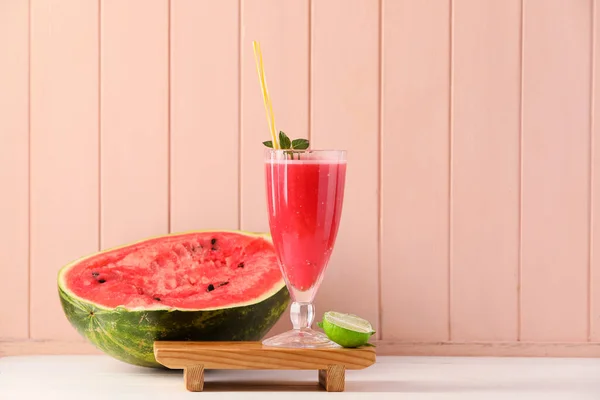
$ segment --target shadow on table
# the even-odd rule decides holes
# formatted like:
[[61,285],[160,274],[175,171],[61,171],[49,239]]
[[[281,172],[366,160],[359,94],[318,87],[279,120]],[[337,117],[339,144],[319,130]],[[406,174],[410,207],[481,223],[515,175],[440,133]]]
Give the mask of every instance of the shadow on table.
[[[511,392],[515,391],[524,392],[570,392],[574,389],[572,385],[558,383],[540,382],[523,382],[499,384],[492,385],[487,382],[478,384],[477,382],[408,382],[386,381],[352,381],[346,383],[345,392],[361,392],[436,393],[487,392]],[[274,392],[306,392],[325,391],[315,382],[279,381],[275,384],[269,381],[248,380],[235,382],[224,382],[214,381],[205,383],[204,392],[222,392],[226,391],[241,392],[259,392],[263,391]]]
[[301,382],[289,381],[291,382],[278,381],[276,385],[271,382],[251,381],[239,381],[237,382],[205,382],[204,388],[204,392],[288,392],[308,392],[325,391],[317,383]]
[[[439,393],[508,392],[563,392],[572,394],[574,390],[591,390],[600,392],[600,380],[596,382],[579,382],[575,389],[572,382],[548,381],[492,382],[471,380],[453,381],[381,381],[371,380],[367,381],[349,380],[346,383],[345,392]],[[311,371],[285,371],[283,380],[280,373],[277,380],[269,380],[267,371],[249,371],[249,378],[237,380],[237,376],[233,376],[231,371],[225,371],[207,370],[205,374],[206,380],[204,388],[204,392],[223,392],[227,391],[238,392],[311,392],[325,391],[318,385],[316,377]],[[150,371],[146,370],[143,372],[168,377],[177,376],[183,386],[183,370],[160,370]]]
[[[346,383],[346,392],[389,392],[412,393],[448,393],[471,392],[485,392],[489,391],[496,392],[572,392],[574,388],[572,383],[560,382],[550,382],[546,381],[540,382],[515,382],[497,383],[468,381],[458,382],[430,382],[390,381],[351,381]],[[600,384],[596,383],[590,383],[587,387],[593,387],[600,391]],[[584,389],[583,385],[576,389]]]

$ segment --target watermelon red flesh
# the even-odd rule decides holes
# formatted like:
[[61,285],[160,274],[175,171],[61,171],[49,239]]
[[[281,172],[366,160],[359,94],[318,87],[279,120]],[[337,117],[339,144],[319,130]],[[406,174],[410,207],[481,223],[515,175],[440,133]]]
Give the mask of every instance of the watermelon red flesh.
[[166,307],[181,309],[208,309],[219,308],[243,303],[273,289],[282,279],[275,254],[272,250],[272,244],[260,237],[242,236],[236,233],[222,232],[208,232],[159,238],[121,248],[81,262],[68,271],[65,278],[67,286],[75,295],[105,307],[147,308]]
[[262,339],[282,315],[291,300],[279,268],[270,235],[238,231],[201,232],[167,235],[91,255],[75,261],[63,267],[58,273],[58,292],[65,315],[73,327],[84,337],[103,352],[119,360],[139,366],[160,367],[154,358],[153,345],[155,340],[198,341],[254,341]]

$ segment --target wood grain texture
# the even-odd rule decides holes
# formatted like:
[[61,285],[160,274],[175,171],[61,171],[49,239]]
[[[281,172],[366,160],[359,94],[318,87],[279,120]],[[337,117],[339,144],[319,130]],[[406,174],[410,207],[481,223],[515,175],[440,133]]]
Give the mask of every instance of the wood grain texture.
[[80,337],[67,321],[57,297],[56,281],[58,268],[75,259],[98,250],[98,16],[98,3],[94,0],[31,0],[31,240],[31,337],[37,339],[72,339]]
[[422,340],[448,340],[448,209],[449,143],[449,39],[450,4],[447,0],[425,1],[383,1],[383,57],[382,176],[381,299],[382,315],[381,330],[383,339]]
[[327,369],[323,369],[318,371],[318,377],[319,383],[326,391],[331,392],[343,392],[345,388],[345,369],[343,365],[329,365]]
[[[238,0],[212,1],[179,0],[171,2],[170,94],[171,124],[171,205],[171,231],[176,232],[200,229],[238,229],[238,150],[239,122],[238,98],[239,90],[239,19]],[[200,42],[200,38],[211,38]]]
[[[252,41],[257,40],[261,46],[269,94],[273,105],[277,129],[286,132],[292,138],[309,138],[309,0],[300,0],[288,2],[276,0],[242,1],[241,18],[241,101],[240,184],[241,195],[240,212],[240,227],[244,230],[268,232],[269,228],[266,210],[266,186],[264,164],[264,147],[262,142],[270,139],[270,133],[265,113],[260,85],[253,52]],[[291,328],[288,310],[268,334],[269,336],[283,332]]]
[[25,0],[18,0],[0,5],[0,54],[7,55],[0,64],[0,133],[0,187],[3,193],[0,211],[0,218],[3,228],[0,234],[0,271],[3,276],[11,278],[0,281],[0,303],[11,306],[0,308],[0,339],[27,339],[29,331],[29,168],[29,3]]
[[157,361],[168,368],[180,369],[203,364],[204,369],[276,369],[299,370],[327,370],[329,365],[341,365],[350,370],[364,369],[375,363],[376,359],[375,347],[364,347],[353,349],[340,348],[328,349],[298,349],[267,347],[257,342],[182,342],[156,341],[154,345],[154,354]]
[[523,62],[522,217],[521,338],[526,341],[586,341],[588,334],[588,281],[587,277],[589,249],[589,178],[591,50],[591,1],[569,3],[559,0],[532,0],[524,2]]
[[600,57],[600,5],[598,1],[594,0],[594,21],[593,26],[594,30],[593,34],[594,36],[592,53],[593,57],[592,100],[591,152],[592,157],[591,162],[591,213],[590,217],[591,221],[591,240],[590,244],[591,248],[590,271],[590,307],[589,311],[590,333],[589,340],[597,342],[600,342]]
[[[375,350],[377,356],[384,355],[413,356],[445,356],[518,357],[551,357],[596,358],[600,357],[600,343],[576,342],[569,343],[551,342],[453,342],[415,342],[387,340],[373,341],[376,346]],[[47,355],[70,354],[74,355],[81,354],[99,355],[103,353],[87,342],[79,341],[0,341],[0,357],[20,355]]]
[[101,213],[101,248],[108,248],[155,235],[167,233],[169,209],[168,202],[169,182],[168,150],[169,136],[168,113],[168,74],[169,12],[167,0],[103,0],[101,4]]
[[185,386],[188,391],[197,392],[202,392],[204,385],[204,368],[201,364],[184,368],[184,382]]
[[451,339],[457,341],[518,340],[518,316],[520,169],[520,95],[521,1],[485,2],[474,0],[456,0],[453,4],[452,150],[451,241]]
[[[379,335],[378,268],[378,206],[379,56],[379,2],[375,0],[325,0],[312,2],[312,69],[311,104],[312,114],[311,147],[315,149],[344,149],[348,151],[348,161],[344,203],[338,237],[321,287],[316,297],[317,315],[329,310],[354,313],[370,321]],[[344,9],[344,19],[339,19],[339,11]]]

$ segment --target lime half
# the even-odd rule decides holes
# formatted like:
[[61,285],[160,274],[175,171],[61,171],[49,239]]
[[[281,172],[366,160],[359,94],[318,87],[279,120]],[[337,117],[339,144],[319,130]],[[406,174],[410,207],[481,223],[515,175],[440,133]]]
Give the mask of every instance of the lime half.
[[353,348],[362,346],[367,344],[369,339],[375,332],[372,328],[371,324],[366,320],[352,314],[348,314],[331,311],[324,313],[323,321],[318,323],[318,326],[322,328],[329,339],[343,347]]

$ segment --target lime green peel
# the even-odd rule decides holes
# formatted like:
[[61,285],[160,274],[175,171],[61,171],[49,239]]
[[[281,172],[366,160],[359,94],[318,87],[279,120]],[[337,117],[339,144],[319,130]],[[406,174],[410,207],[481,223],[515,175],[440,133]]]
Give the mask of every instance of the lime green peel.
[[323,329],[328,338],[342,347],[353,348],[364,346],[374,346],[368,342],[369,338],[375,333],[370,323],[366,320],[352,314],[348,314],[331,311],[324,313],[323,322],[318,322],[318,326]]

